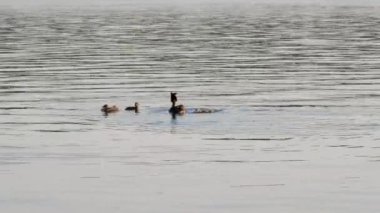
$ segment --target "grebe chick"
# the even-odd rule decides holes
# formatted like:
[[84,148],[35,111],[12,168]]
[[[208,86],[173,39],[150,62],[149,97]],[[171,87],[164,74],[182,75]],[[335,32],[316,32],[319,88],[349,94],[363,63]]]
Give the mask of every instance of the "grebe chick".
[[106,104],[101,108],[101,110],[102,112],[107,113],[111,113],[119,111],[119,108],[115,105],[114,105],[110,107]]
[[135,113],[138,113],[139,111],[139,106],[138,102],[135,102],[134,106],[130,106],[125,108],[126,111],[135,111]]

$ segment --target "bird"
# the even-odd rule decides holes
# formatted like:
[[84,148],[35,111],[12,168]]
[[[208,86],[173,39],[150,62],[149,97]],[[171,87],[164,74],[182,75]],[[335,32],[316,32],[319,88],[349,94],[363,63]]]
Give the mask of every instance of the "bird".
[[138,102],[135,102],[134,106],[129,106],[124,109],[127,111],[135,111],[135,113],[138,113],[139,111],[139,106]]
[[182,115],[186,113],[202,114],[219,112],[223,110],[218,109],[204,108],[190,108],[189,110],[185,108],[185,106],[181,104],[180,105],[176,105],[177,99],[177,93],[170,92],[171,97],[172,107],[168,111],[174,115]]
[[171,92],[170,95],[171,93],[171,99],[172,105],[170,109],[169,108],[169,113],[182,115],[186,113],[187,110],[186,110],[185,106],[181,104],[176,106],[177,98],[176,93]]
[[109,113],[118,112],[119,110],[119,109],[116,105],[110,106],[112,107],[108,106],[108,104],[106,104],[102,106],[101,111],[105,113]]

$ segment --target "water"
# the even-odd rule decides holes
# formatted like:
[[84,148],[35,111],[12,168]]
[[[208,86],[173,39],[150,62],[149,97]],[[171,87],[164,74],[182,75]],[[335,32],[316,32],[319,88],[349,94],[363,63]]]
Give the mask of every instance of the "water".
[[[8,8],[0,10],[0,201],[0,212],[253,212],[375,212],[380,210],[377,199],[380,192],[378,168],[380,160],[380,11],[378,7],[234,4],[202,5],[160,5],[152,6],[132,5],[80,7]],[[168,112],[171,91],[178,92],[179,102],[190,108],[207,107],[223,110],[213,114],[189,114],[172,119]],[[100,108],[104,103],[115,104],[122,108],[132,105],[137,100],[141,106],[141,113],[121,112],[107,116],[101,115]]]

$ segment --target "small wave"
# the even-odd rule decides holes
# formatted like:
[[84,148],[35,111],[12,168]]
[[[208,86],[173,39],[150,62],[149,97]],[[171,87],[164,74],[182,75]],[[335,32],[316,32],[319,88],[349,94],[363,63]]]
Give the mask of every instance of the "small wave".
[[99,176],[83,176],[79,178],[86,179],[98,179],[101,177]]
[[260,107],[277,108],[301,108],[306,107],[315,108],[319,107],[320,108],[337,107],[347,107],[350,105],[322,105],[302,104],[289,104],[287,105],[251,105],[251,107]]
[[348,145],[342,144],[344,145],[331,145],[327,147],[336,148],[364,148],[364,146],[356,146]]
[[285,186],[285,184],[248,184],[246,185],[236,185],[230,186],[234,188],[250,187],[272,187]]
[[27,147],[20,146],[16,146],[6,145],[2,145],[1,147],[0,145],[0,149],[23,149]]
[[60,133],[75,132],[85,132],[93,130],[91,129],[60,129],[50,130],[42,129],[33,130],[36,132],[49,133]]
[[60,132],[70,132],[73,130],[45,130],[39,129],[41,130],[34,130],[37,132],[43,132],[47,133],[51,132],[52,133],[57,132],[55,133]]
[[30,162],[22,161],[0,161],[0,165],[17,165],[30,164]]
[[196,114],[207,114],[219,112],[223,111],[222,109],[218,109],[202,108],[189,108],[188,111],[189,113]]
[[284,160],[253,160],[255,161],[247,160],[215,160],[201,161],[199,162],[210,163],[270,163],[293,162],[304,162],[307,160],[299,159],[286,159]]
[[37,109],[37,107],[0,107],[0,110],[17,110],[32,109]]
[[90,126],[93,124],[81,122],[0,122],[0,124],[11,125],[77,125]]
[[202,140],[228,140],[235,141],[233,140],[238,141],[283,141],[290,140],[293,138],[205,138]]

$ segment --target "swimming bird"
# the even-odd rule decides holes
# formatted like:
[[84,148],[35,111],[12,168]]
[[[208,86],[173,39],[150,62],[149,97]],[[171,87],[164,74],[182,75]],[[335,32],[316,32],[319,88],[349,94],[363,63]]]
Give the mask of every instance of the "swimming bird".
[[130,106],[125,108],[126,111],[135,111],[135,113],[138,113],[139,111],[139,106],[138,102],[135,102],[134,106]]
[[119,111],[119,108],[115,105],[114,105],[110,107],[109,108],[108,104],[106,104],[102,106],[101,111],[105,113],[111,113]]
[[172,106],[169,110],[169,112],[173,114],[177,114],[182,115],[186,113],[186,107],[185,109],[184,105],[180,104],[181,105],[176,106],[177,98],[176,93],[171,92],[171,98]]
[[180,105],[176,105],[177,99],[176,93],[171,92],[171,98],[172,106],[169,110],[170,113],[172,113],[172,115],[182,115],[186,113],[202,114],[203,113],[213,113],[223,111],[219,109],[205,108],[190,108],[189,110],[185,108],[185,106],[181,104]]

